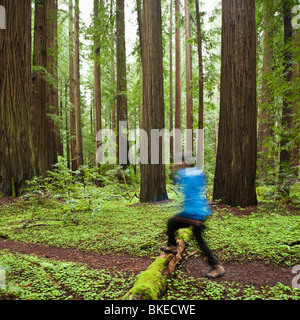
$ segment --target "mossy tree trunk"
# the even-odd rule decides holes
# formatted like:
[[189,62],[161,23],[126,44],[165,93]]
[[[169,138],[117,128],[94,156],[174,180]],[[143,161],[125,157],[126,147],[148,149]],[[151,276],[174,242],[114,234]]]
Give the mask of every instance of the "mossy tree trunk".
[[165,292],[167,287],[167,280],[170,275],[175,271],[178,262],[182,261],[182,255],[185,249],[186,245],[192,237],[192,232],[191,227],[187,229],[181,229],[178,231],[177,250],[177,255],[162,253],[147,269],[147,270],[139,274],[133,287],[123,298],[123,300],[157,300],[161,298]]

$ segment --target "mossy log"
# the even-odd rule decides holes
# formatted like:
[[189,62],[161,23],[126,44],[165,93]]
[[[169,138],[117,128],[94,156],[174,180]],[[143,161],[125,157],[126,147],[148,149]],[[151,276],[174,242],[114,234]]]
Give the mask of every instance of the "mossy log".
[[138,275],[135,283],[131,290],[123,297],[123,300],[158,300],[164,293],[166,289],[168,276],[172,274],[176,268],[177,263],[183,260],[182,253],[184,252],[186,245],[192,237],[192,231],[189,227],[185,229],[180,229],[177,234],[177,253],[175,256],[174,254],[162,253],[156,259],[147,269]]

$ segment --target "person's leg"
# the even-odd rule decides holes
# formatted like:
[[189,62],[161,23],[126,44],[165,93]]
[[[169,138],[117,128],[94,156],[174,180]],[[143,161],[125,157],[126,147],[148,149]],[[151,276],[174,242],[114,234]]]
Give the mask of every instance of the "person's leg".
[[165,252],[175,254],[177,253],[177,247],[176,249],[177,244],[175,236],[176,231],[179,229],[188,227],[190,226],[186,224],[176,220],[176,216],[175,216],[169,220],[167,226],[167,232],[168,240],[167,245],[168,246],[160,248]]
[[194,234],[197,240],[198,244],[200,248],[204,253],[208,259],[208,263],[212,268],[210,272],[206,274],[207,279],[208,278],[213,279],[224,276],[226,272],[222,265],[219,263],[217,259],[209,248],[204,240],[202,235],[203,229],[203,227],[198,227],[194,226],[193,229]]
[[203,228],[204,227],[198,227],[194,226],[193,228],[193,232],[198,244],[200,248],[208,259],[208,263],[210,266],[214,266],[219,264],[218,260],[216,258],[212,252],[207,245],[202,236]]
[[168,221],[167,230],[168,242],[168,246],[176,246],[176,242],[175,233],[178,229],[185,228],[189,227],[190,226],[184,223],[176,221],[176,216],[175,216]]

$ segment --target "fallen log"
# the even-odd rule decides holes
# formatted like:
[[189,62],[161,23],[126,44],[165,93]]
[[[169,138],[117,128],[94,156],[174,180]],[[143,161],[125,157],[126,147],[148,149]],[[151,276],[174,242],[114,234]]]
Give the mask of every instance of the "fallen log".
[[185,249],[186,245],[192,237],[192,232],[191,228],[187,228],[178,230],[177,237],[177,255],[162,252],[156,259],[147,269],[138,275],[135,283],[131,290],[121,299],[124,300],[157,300],[162,297],[166,289],[168,276],[170,276],[175,270],[178,263],[183,260],[182,255]]

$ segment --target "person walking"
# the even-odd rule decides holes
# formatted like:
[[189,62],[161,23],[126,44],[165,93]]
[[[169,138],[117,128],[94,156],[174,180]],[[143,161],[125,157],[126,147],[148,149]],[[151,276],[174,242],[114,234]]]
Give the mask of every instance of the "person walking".
[[181,164],[176,166],[178,169],[174,180],[182,187],[184,196],[183,211],[169,219],[167,226],[167,233],[168,239],[167,246],[160,248],[164,252],[173,254],[177,254],[177,246],[175,234],[178,229],[192,227],[194,235],[200,248],[207,258],[208,259],[208,263],[211,269],[206,275],[207,278],[214,279],[220,277],[225,276],[225,270],[219,262],[206,243],[203,238],[203,232],[205,228],[204,222],[212,213],[206,196],[205,187],[205,182],[206,178],[203,171],[199,168],[188,165],[185,161]]

